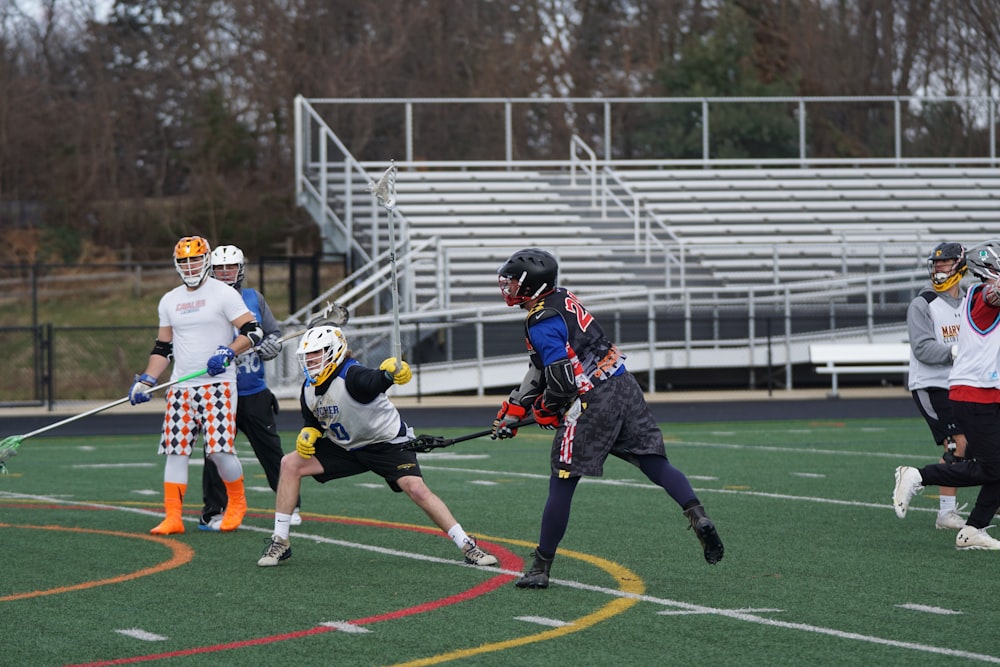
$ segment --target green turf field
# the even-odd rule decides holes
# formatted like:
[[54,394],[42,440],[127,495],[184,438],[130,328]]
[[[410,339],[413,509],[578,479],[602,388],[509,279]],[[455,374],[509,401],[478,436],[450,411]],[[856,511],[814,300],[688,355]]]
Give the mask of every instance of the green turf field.
[[[414,505],[371,475],[302,487],[304,524],[293,532],[293,557],[277,568],[258,568],[255,563],[271,531],[273,496],[245,441],[242,448],[251,512],[235,534],[203,533],[194,528],[200,501],[200,457],[191,467],[189,530],[183,535],[155,539],[147,532],[161,517],[162,458],[155,456],[157,437],[31,438],[9,463],[10,474],[0,479],[0,614],[3,642],[0,665],[400,665],[472,664],[479,665],[950,665],[1000,662],[996,592],[1000,553],[955,551],[953,532],[934,530],[935,489],[917,497],[906,520],[898,521],[889,505],[895,466],[931,462],[936,454],[922,419],[799,421],[663,425],[669,456],[687,473],[726,542],[725,559],[709,567],[679,508],[634,468],[612,459],[602,479],[585,480],[578,488],[569,529],[553,567],[549,590],[517,590],[512,583],[535,541],[546,492],[549,433],[531,427],[512,441],[475,440],[420,457],[426,480],[468,531],[501,559],[501,570],[462,566],[459,552]],[[974,488],[959,491],[959,503],[974,501]],[[435,433],[453,437],[463,431],[443,428]]]

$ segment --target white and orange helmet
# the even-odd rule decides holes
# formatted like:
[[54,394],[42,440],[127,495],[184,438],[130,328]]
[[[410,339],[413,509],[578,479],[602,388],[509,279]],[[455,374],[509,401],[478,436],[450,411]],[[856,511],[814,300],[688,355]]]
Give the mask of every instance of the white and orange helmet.
[[185,285],[191,288],[198,287],[209,274],[211,267],[210,255],[212,251],[207,240],[199,236],[182,237],[176,245],[174,251],[174,260],[175,266]]

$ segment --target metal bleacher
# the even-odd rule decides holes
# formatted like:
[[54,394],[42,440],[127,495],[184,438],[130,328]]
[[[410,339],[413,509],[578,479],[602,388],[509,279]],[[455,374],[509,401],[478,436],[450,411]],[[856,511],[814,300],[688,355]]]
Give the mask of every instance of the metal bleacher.
[[[690,369],[781,364],[790,389],[793,366],[808,363],[807,344],[833,337],[858,341],[900,342],[906,334],[899,310],[926,278],[924,260],[932,247],[945,239],[971,245],[1000,234],[1000,170],[994,166],[931,164],[809,166],[805,164],[749,165],[578,159],[572,147],[567,160],[468,162],[402,161],[396,164],[394,222],[396,246],[390,253],[388,215],[368,189],[390,163],[357,161],[305,101],[299,100],[309,141],[298,148],[297,197],[319,225],[326,253],[347,256],[350,275],[290,318],[300,322],[325,299],[336,298],[352,310],[352,345],[365,346],[371,355],[386,353],[389,328],[389,259],[398,270],[403,336],[410,350],[423,345],[442,360],[421,366],[422,387],[396,388],[397,393],[475,390],[517,382],[511,360],[524,357],[490,339],[489,327],[518,327],[518,314],[503,307],[497,292],[495,270],[515,250],[528,246],[545,247],[560,258],[560,283],[585,298],[597,312],[615,312],[616,337],[630,353],[630,369],[648,369],[650,386],[657,368]],[[781,348],[771,349],[774,335],[781,337]]]

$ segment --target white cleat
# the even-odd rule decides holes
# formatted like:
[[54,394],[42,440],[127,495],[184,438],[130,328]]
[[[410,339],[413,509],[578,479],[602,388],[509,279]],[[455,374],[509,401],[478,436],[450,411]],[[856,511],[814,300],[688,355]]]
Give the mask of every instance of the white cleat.
[[497,566],[499,563],[498,559],[478,546],[474,538],[469,536],[462,550],[464,555],[464,563],[479,566]]
[[895,476],[895,485],[893,493],[893,504],[896,515],[901,519],[905,518],[910,502],[915,494],[919,494],[924,488],[918,468],[906,466],[896,467]]
[[944,512],[939,512],[935,522],[936,529],[944,529],[959,530],[963,528],[966,524],[965,518],[960,515],[956,510],[949,510]]
[[994,526],[989,526],[983,529],[979,529],[966,525],[959,532],[956,538],[956,550],[1000,550],[1000,541],[988,535],[986,531]]

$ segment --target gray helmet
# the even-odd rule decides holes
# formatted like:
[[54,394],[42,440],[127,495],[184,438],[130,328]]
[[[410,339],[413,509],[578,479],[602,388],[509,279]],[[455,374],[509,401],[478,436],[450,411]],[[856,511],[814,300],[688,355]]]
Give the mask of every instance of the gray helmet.
[[969,249],[966,254],[966,262],[972,273],[984,281],[1000,279],[1000,240],[995,239],[986,241]]
[[523,304],[537,297],[552,291],[555,287],[558,274],[558,262],[552,254],[537,248],[527,248],[515,252],[497,271],[501,292],[508,306]]

